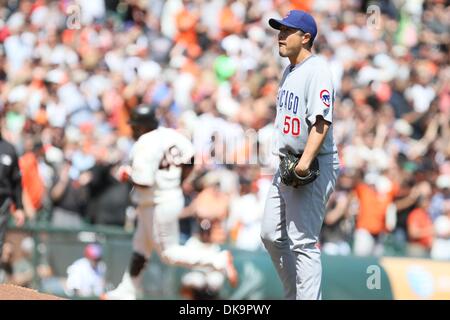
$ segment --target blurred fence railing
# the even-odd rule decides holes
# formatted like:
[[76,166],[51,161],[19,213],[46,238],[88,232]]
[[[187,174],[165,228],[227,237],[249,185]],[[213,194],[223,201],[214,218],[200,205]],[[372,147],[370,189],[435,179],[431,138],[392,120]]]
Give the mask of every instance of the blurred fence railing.
[[[450,298],[450,262],[440,262],[427,259],[417,259],[402,257],[375,257],[331,256],[322,254],[323,276],[323,299],[417,299]],[[107,266],[107,278],[110,288],[115,287],[120,281],[124,271],[127,267],[132,250],[132,234],[119,227],[88,225],[82,228],[56,228],[41,222],[27,225],[21,228],[11,225],[9,231],[20,236],[31,236],[35,243],[32,263],[35,269],[41,264],[46,263],[51,266],[55,277],[65,277],[67,268],[75,260],[83,256],[83,251],[86,244],[94,242],[100,243],[103,248],[103,259]],[[220,292],[220,297],[224,299],[283,299],[282,287],[268,254],[264,251],[247,251],[229,247],[233,253],[240,280],[238,287],[233,289],[225,283]],[[181,280],[187,269],[168,266],[161,263],[158,256],[154,253],[144,275],[144,299],[181,299]],[[65,292],[57,290],[55,286],[44,284],[35,271],[33,287],[41,291],[64,296]]]
[[77,259],[83,257],[83,253],[85,246],[89,243],[98,243],[102,245],[104,261],[108,267],[107,276],[107,281],[112,285],[118,283],[118,279],[125,268],[126,261],[131,253],[131,243],[132,233],[126,231],[122,228],[113,226],[91,225],[86,225],[80,228],[60,228],[51,226],[48,222],[38,222],[36,223],[28,223],[19,228],[10,223],[8,230],[8,235],[15,234],[21,237],[30,236],[34,241],[34,250],[31,258],[34,269],[34,276],[32,284],[33,288],[41,291],[45,291],[45,285],[43,288],[41,279],[36,271],[38,266],[42,265],[46,265],[50,266],[54,277],[58,278],[62,278],[66,277],[67,268]]
[[[60,278],[66,277],[67,267],[77,259],[83,256],[83,250],[87,244],[95,242],[101,244],[103,249],[103,260],[107,266],[107,274],[106,279],[110,288],[115,287],[121,280],[124,270],[127,268],[132,251],[132,232],[128,232],[119,227],[96,225],[87,225],[80,228],[56,228],[45,222],[38,222],[18,228],[11,224],[8,232],[32,237],[35,243],[32,261],[35,272],[40,264],[48,264],[51,268],[55,277]],[[237,268],[240,273],[240,284],[238,288],[232,290],[226,282],[221,291],[220,296],[224,298],[241,299],[263,299],[268,298],[277,299],[282,297],[282,289],[269,258],[265,252],[259,251],[254,252],[229,248],[233,252]],[[164,265],[154,252],[145,271],[143,284],[144,297],[150,299],[180,299],[181,278],[188,270],[184,268]],[[62,288],[58,289],[53,285],[49,286],[43,282],[36,271],[32,286],[39,291],[65,296]]]

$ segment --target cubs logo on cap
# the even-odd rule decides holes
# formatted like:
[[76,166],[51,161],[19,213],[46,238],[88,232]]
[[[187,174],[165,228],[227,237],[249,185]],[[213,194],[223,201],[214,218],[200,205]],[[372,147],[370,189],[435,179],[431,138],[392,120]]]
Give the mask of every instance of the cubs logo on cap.
[[323,103],[326,107],[330,107],[331,101],[331,96],[328,90],[325,89],[320,92],[320,98]]

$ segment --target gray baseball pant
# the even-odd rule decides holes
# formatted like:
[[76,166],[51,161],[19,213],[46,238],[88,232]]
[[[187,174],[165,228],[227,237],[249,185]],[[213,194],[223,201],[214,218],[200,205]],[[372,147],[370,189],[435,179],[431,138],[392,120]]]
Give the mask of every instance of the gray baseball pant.
[[311,300],[321,299],[321,283],[322,271],[320,253],[318,246],[319,237],[325,213],[326,204],[331,194],[334,190],[339,168],[338,153],[319,155],[320,175],[313,183],[297,188],[290,187],[282,184],[279,172],[275,174],[266,202],[262,224],[261,237],[264,245],[270,255],[274,265],[283,284],[286,299]]

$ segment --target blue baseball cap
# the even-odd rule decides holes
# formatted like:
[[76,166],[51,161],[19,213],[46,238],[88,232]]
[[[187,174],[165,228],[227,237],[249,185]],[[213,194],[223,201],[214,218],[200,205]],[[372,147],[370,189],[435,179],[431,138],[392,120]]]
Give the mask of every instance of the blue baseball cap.
[[317,26],[315,20],[312,15],[304,11],[300,10],[290,10],[284,18],[280,20],[278,19],[272,19],[274,18],[269,19],[269,25],[273,28],[279,30],[282,25],[291,28],[300,30],[305,33],[310,33],[312,38],[315,39],[317,32]]

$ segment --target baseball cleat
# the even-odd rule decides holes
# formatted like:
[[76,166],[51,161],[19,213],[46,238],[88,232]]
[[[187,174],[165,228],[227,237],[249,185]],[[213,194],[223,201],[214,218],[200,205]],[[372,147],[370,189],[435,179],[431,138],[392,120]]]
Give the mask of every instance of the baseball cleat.
[[136,295],[134,294],[135,293],[122,291],[116,289],[105,293],[104,293],[100,296],[100,300],[136,300]]
[[120,284],[113,290],[107,292],[101,295],[100,298],[102,300],[135,300],[137,299],[136,294],[136,289],[133,283],[131,278],[128,273],[125,273],[123,278]]

